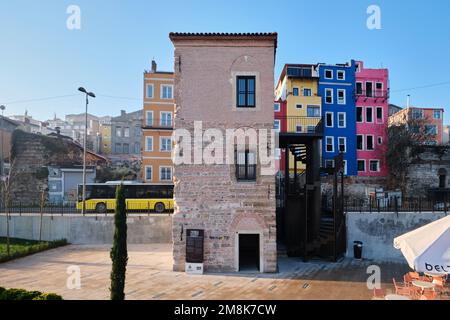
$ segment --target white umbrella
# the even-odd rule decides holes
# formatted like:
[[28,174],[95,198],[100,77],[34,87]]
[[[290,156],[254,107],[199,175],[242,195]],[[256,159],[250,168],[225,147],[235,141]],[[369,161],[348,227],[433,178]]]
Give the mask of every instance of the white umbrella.
[[394,239],[394,247],[401,250],[407,261],[410,267],[419,272],[425,272],[433,274],[450,274],[450,215],[422,227],[405,234]]

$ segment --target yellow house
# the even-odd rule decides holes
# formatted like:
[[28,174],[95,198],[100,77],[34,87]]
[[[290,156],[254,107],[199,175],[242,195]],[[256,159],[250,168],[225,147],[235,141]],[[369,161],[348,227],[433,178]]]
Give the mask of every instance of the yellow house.
[[158,71],[156,62],[152,60],[152,66],[150,71],[144,72],[144,103],[143,128],[142,157],[142,166],[141,175],[142,181],[149,183],[172,183],[173,166],[172,157],[172,142],[171,138],[173,130],[174,100],[174,76],[173,72]]
[[102,124],[99,129],[100,133],[101,140],[100,151],[101,154],[107,155],[111,154],[111,124]]
[[[275,94],[275,101],[286,101],[286,113],[281,121],[285,121],[285,123],[280,123],[280,127],[290,133],[306,134],[314,132],[321,119],[322,100],[318,93],[318,86],[319,78],[317,65],[307,64],[286,64],[283,69],[277,84]],[[297,165],[298,172],[304,171],[306,167],[302,162]],[[294,161],[292,157],[290,159],[290,172],[294,172]]]

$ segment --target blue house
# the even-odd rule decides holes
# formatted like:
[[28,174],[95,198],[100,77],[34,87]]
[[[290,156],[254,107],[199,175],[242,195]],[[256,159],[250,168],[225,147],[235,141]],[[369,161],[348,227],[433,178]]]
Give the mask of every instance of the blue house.
[[325,168],[334,166],[333,158],[341,152],[344,153],[345,174],[349,176],[357,176],[357,170],[356,131],[356,103],[354,98],[355,86],[355,77],[356,65],[354,59],[350,63],[333,65],[321,64],[318,65],[319,75],[318,94],[322,97],[322,116],[324,128],[324,135],[322,143],[322,164]]

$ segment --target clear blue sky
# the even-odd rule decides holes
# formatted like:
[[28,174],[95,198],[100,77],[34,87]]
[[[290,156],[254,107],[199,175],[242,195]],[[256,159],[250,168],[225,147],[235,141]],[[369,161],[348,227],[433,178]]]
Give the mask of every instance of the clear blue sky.
[[[349,0],[336,1],[332,0],[296,1],[207,0],[203,1],[187,0],[156,1],[80,0],[4,1],[0,2],[0,103],[7,104],[7,115],[24,113],[25,109],[35,118],[42,120],[52,117],[54,113],[63,118],[65,114],[83,112],[83,97],[75,91],[81,84],[99,96],[90,104],[90,111],[97,115],[116,115],[123,109],[133,111],[142,108],[142,71],[149,68],[150,61],[154,56],[161,70],[172,70],[173,48],[167,34],[172,31],[193,32],[254,32],[277,31],[279,36],[275,74],[277,78],[284,63],[343,63],[353,58],[364,60],[368,67],[388,67],[390,71],[391,103],[404,105],[409,93],[413,105],[445,107],[446,111],[445,122],[450,124],[450,23],[449,18],[450,0],[413,1]],[[366,8],[374,3],[381,7],[382,30],[369,30],[366,26]],[[81,7],[81,30],[70,31],[66,28],[67,8],[71,3]],[[57,99],[19,103],[12,102],[75,94],[74,96]],[[409,90],[402,90],[445,82],[443,85]],[[107,96],[124,97],[128,99],[111,98]]]

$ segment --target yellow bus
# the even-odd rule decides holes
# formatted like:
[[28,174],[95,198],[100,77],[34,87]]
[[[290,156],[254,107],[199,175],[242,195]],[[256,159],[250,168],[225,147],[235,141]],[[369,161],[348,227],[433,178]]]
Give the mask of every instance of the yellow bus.
[[[173,210],[174,206],[173,197],[173,184],[156,184],[134,183],[123,183],[125,191],[126,203],[127,210],[132,211],[153,211],[159,213]],[[109,211],[115,210],[116,202],[115,197],[116,189],[120,182],[96,183],[86,184],[86,212],[92,212],[105,213]],[[82,185],[78,185],[78,194],[77,209],[81,210],[83,205],[82,202]]]

